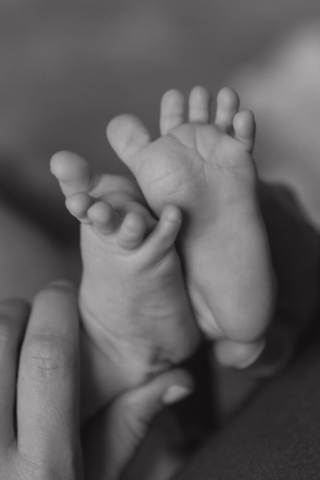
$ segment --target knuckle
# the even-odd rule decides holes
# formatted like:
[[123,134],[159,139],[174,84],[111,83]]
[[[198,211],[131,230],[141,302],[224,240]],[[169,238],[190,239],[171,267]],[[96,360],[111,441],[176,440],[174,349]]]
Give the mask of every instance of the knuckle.
[[61,337],[50,335],[40,335],[30,338],[26,347],[26,351],[28,370],[30,376],[39,381],[44,382],[50,382],[60,378],[71,372],[74,366],[76,357],[74,346],[67,340]]

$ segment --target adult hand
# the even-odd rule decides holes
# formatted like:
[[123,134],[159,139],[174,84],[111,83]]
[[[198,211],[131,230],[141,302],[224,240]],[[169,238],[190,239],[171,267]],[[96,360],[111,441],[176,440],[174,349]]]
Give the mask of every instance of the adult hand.
[[28,305],[20,300],[8,300],[0,303],[0,477],[7,480],[49,480],[53,479],[76,480],[83,478],[80,443],[78,429],[78,320],[75,291],[69,284],[59,282],[51,284],[37,295],[32,306],[31,315]]
[[[0,478],[8,480],[49,480],[59,478],[66,480],[81,480],[84,476],[80,442],[79,411],[79,326],[76,293],[72,286],[66,282],[54,282],[40,292],[34,300],[31,312],[28,304],[20,300],[7,300],[0,303]],[[177,370],[165,373],[145,385],[124,394],[90,426],[90,442],[84,443],[84,448],[100,447],[94,450],[95,457],[99,463],[93,467],[89,460],[93,458],[87,453],[89,478],[109,480],[118,478],[146,433],[149,423],[153,417],[164,405],[178,400],[192,391],[192,381],[186,373]]]
[[[177,369],[169,371],[159,375],[147,384],[126,392],[116,399],[113,403],[90,421],[84,430],[82,436],[86,478],[93,480],[115,480],[119,478],[133,458],[136,451],[148,432],[150,424],[155,415],[161,411],[167,405],[172,404],[182,399],[191,393],[193,389],[193,383],[190,377],[186,372]],[[150,451],[147,458],[143,457],[140,461],[150,464]],[[151,451],[151,457],[155,453]],[[129,479],[131,474],[129,470]]]

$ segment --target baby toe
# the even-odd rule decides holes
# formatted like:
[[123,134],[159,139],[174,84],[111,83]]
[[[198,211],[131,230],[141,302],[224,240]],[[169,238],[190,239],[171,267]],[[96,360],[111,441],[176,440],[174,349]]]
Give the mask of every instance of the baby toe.
[[88,193],[84,192],[80,192],[71,195],[66,198],[66,206],[69,212],[74,216],[82,223],[91,223],[88,217],[87,213],[89,208],[93,205],[94,201],[92,197]]
[[234,118],[233,123],[235,134],[235,138],[245,145],[245,146],[249,152],[252,152],[254,146],[255,138],[255,133],[256,129],[255,124],[255,119],[253,113],[250,111],[243,111],[236,114]]
[[162,212],[157,226],[151,233],[147,239],[144,248],[148,251],[148,255],[156,261],[163,257],[174,244],[182,224],[182,214],[179,208],[172,205],[167,205]]
[[166,92],[163,96],[161,101],[160,118],[160,129],[161,135],[166,135],[173,129],[183,124],[184,120],[184,98],[183,94],[179,91],[173,89]]
[[199,86],[195,86],[192,90],[190,94],[189,101],[189,121],[191,122],[204,123],[208,123],[210,119],[211,94],[203,87]]
[[238,111],[240,102],[237,93],[232,89],[228,87],[224,87],[218,94],[217,99],[217,108],[216,112],[215,125],[228,131],[233,128],[233,119],[235,115]]
[[117,239],[118,243],[121,247],[125,249],[132,250],[138,247],[141,243],[143,239],[147,229],[147,224],[145,219],[143,215],[137,212],[130,212],[125,217],[117,235]]
[[135,175],[135,163],[132,164],[131,159],[142,149],[150,143],[150,134],[146,128],[136,116],[127,114],[123,114],[116,117],[108,124],[106,132],[110,144],[119,157],[133,172]]
[[50,169],[53,174],[59,180],[62,191],[67,196],[77,192],[84,192],[89,190],[91,185],[93,176],[88,163],[84,158],[72,152],[65,151],[61,151],[52,156],[50,163]]
[[117,215],[112,206],[107,202],[103,201],[99,201],[90,207],[87,214],[89,219],[92,223],[97,231],[103,234],[109,235],[115,231],[117,227]]

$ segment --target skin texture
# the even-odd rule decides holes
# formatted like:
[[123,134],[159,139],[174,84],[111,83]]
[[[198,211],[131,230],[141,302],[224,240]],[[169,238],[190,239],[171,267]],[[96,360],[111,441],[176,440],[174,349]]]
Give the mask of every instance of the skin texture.
[[[271,319],[273,307],[273,278],[267,240],[256,193],[257,179],[252,153],[255,135],[255,124],[252,112],[239,112],[239,97],[228,87],[219,91],[215,122],[209,124],[211,95],[201,87],[194,87],[189,98],[189,123],[184,123],[182,93],[170,90],[162,97],[160,125],[162,136],[152,143],[148,132],[138,119],[127,114],[114,119],[107,128],[108,139],[119,156],[133,172],[151,209],[159,221],[157,229],[139,189],[127,179],[92,173],[84,159],[68,152],[59,152],[51,159],[51,170],[59,180],[69,211],[81,221],[82,240],[81,244],[84,270],[80,292],[80,308],[85,331],[93,347],[100,352],[100,361],[92,360],[96,365],[103,363],[101,352],[109,351],[115,365],[122,365],[119,346],[112,348],[113,338],[122,339],[122,349],[132,358],[130,372],[113,373],[113,378],[123,378],[123,386],[131,381],[137,383],[151,374],[188,357],[197,345],[198,338],[184,289],[179,261],[174,248],[161,254],[162,240],[148,257],[144,250],[145,236],[151,238],[164,222],[166,208],[178,207],[183,215],[183,224],[178,238],[187,288],[199,327],[208,338],[217,340],[217,356],[222,364],[239,367],[252,363],[264,347],[262,336]],[[171,237],[171,247],[178,233],[177,229]],[[108,315],[108,330],[104,327]],[[109,394],[100,392],[102,398]],[[101,378],[96,384],[104,384]]]
[[157,222],[151,214],[137,185],[125,178],[92,172],[84,159],[71,152],[58,152],[51,160],[51,171],[58,178],[62,190],[66,197],[67,208],[81,223],[81,248],[83,264],[83,272],[79,295],[79,304],[84,335],[84,352],[89,366],[93,365],[90,372],[85,373],[83,392],[90,392],[86,402],[84,417],[86,418],[120,392],[143,383],[151,376],[165,370],[189,357],[199,344],[200,336],[185,288],[180,261],[174,245],[181,226],[181,212],[174,206],[167,205]]
[[[0,454],[1,476],[9,480],[19,478],[28,480],[62,478],[68,480],[84,478],[80,449],[80,441],[78,431],[78,368],[79,352],[77,347],[78,341],[78,321],[74,290],[66,284],[54,284],[41,291],[36,297],[29,317],[29,306],[22,301],[12,300],[3,302],[0,307],[1,321],[1,398],[0,403],[1,427]],[[13,420],[16,407],[17,425],[16,429]],[[15,395],[17,387],[17,405],[15,408]],[[22,342],[22,347],[19,359],[19,348]]]
[[[65,281],[59,281],[50,284],[38,293],[31,308],[24,300],[13,299],[0,302],[0,451],[0,477],[9,480],[52,480],[57,478],[65,480],[97,479],[116,480],[132,457],[146,433],[153,416],[161,410],[166,403],[174,403],[189,394],[193,387],[190,377],[181,370],[175,370],[161,375],[148,384],[122,395],[84,431],[82,436],[84,457],[86,461],[85,474],[80,442],[79,397],[79,324],[76,291],[71,284]],[[102,457],[96,455],[102,445]]]
[[[174,204],[183,212],[183,225],[178,240],[183,263],[187,288],[200,328],[208,338],[221,341],[220,359],[232,366],[239,366],[254,359],[254,352],[261,350],[261,338],[271,319],[273,308],[273,278],[268,243],[257,196],[257,176],[252,154],[255,136],[255,124],[253,114],[248,111],[239,111],[239,98],[233,90],[224,87],[218,94],[215,120],[210,124],[210,109],[211,95],[202,87],[194,87],[189,96],[189,121],[184,120],[184,97],[178,90],[167,91],[162,98],[160,121],[161,137],[152,142],[146,127],[134,115],[121,115],[112,120],[107,128],[107,137],[118,156],[132,171],[151,209],[158,217],[167,204]],[[233,356],[235,363],[230,362],[234,348],[241,354]]]

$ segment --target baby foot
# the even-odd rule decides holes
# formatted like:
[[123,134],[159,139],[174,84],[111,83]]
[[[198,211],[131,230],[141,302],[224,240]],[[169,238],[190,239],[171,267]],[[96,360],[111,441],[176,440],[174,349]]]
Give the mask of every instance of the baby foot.
[[117,364],[133,386],[146,377],[186,358],[193,352],[199,341],[199,334],[192,315],[182,276],[180,263],[174,244],[181,225],[181,213],[178,208],[168,205],[163,209],[158,222],[153,218],[145,205],[139,188],[127,178],[117,176],[92,174],[86,161],[77,155],[62,151],[51,159],[51,170],[57,178],[66,197],[67,208],[81,223],[81,247],[83,263],[83,273],[79,296],[79,303],[84,330],[98,349],[106,356],[113,355],[112,361]]
[[210,338],[221,339],[225,338],[235,342],[255,342],[262,334],[270,318],[272,307],[272,278],[268,245],[256,195],[257,177],[252,154],[255,135],[255,124],[253,114],[248,111],[239,112],[239,98],[233,90],[224,87],[218,95],[216,117],[213,124],[209,124],[211,97],[203,87],[195,87],[189,96],[189,124],[183,121],[184,101],[181,93],[173,90],[166,93],[162,100],[160,126],[162,137],[151,143],[149,132],[135,116],[122,115],[112,120],[107,129],[107,136],[113,148],[134,174],[150,207],[158,217],[167,204],[173,204],[180,208],[185,219],[179,240],[184,260],[187,286],[201,328]]

